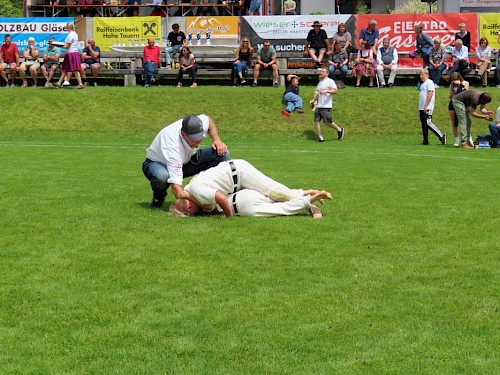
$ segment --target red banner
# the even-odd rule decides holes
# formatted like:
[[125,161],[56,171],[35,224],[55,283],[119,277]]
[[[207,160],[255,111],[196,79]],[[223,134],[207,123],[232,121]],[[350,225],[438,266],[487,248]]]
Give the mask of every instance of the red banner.
[[[390,40],[390,44],[397,49],[398,52],[406,52],[415,51],[416,39],[414,28],[415,24],[420,24],[425,32],[432,38],[439,37],[442,42],[442,47],[446,47],[454,44],[454,37],[458,30],[458,24],[465,23],[467,31],[471,33],[471,48],[469,52],[475,53],[478,42],[478,18],[477,13],[436,13],[432,14],[378,14],[358,15],[356,21],[357,36],[359,37],[362,28],[366,28],[370,20],[373,19],[377,21],[377,28],[379,31],[379,47],[381,47],[383,38],[387,36]],[[417,68],[422,66],[422,58],[417,58],[413,60],[404,58],[399,61],[400,67],[415,67]]]

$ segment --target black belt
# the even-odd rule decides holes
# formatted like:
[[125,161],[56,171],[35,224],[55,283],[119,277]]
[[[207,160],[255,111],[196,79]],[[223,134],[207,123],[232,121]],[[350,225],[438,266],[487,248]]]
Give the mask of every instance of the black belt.
[[236,202],[236,193],[234,193],[232,197],[232,205],[234,214],[238,214],[238,212]]
[[[233,193],[235,193],[237,191],[238,179],[236,168],[233,161],[229,161],[229,164],[231,168],[232,173],[232,177],[234,186],[233,189]],[[234,202],[234,199],[233,200]]]

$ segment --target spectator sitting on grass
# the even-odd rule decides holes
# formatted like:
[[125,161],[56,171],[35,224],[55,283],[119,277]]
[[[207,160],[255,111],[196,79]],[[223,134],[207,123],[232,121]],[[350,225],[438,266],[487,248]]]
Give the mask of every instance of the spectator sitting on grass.
[[303,104],[302,98],[299,95],[299,77],[295,75],[287,75],[287,83],[285,91],[283,97],[283,102],[287,105],[286,109],[281,111],[281,114],[287,117],[290,117],[290,113],[294,111],[301,114],[305,112],[302,110]]

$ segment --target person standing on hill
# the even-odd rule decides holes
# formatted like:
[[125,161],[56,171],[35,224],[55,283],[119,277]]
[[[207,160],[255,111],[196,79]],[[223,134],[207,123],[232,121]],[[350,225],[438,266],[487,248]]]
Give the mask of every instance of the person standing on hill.
[[338,140],[342,140],[344,135],[344,128],[339,127],[332,119],[333,96],[339,92],[334,81],[328,77],[329,72],[327,68],[321,68],[319,71],[319,82],[316,88],[313,99],[310,102],[312,107],[316,101],[317,102],[315,111],[314,112],[314,119],[319,142],[324,142],[324,138],[321,131],[321,119],[328,126],[337,130]]
[[420,78],[422,82],[420,86],[419,99],[419,115],[421,123],[423,139],[422,144],[427,145],[429,144],[428,133],[429,129],[439,138],[442,145],[446,145],[447,136],[441,132],[439,128],[432,122],[432,115],[435,103],[435,89],[434,82],[429,79],[429,72],[427,68],[425,68],[420,71]]

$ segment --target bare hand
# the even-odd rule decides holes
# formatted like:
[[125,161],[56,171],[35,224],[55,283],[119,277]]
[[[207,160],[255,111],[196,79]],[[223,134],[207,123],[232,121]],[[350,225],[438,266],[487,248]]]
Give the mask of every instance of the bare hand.
[[221,141],[220,141],[213,142],[212,147],[217,153],[219,157],[220,156],[224,155],[227,151],[227,146]]

